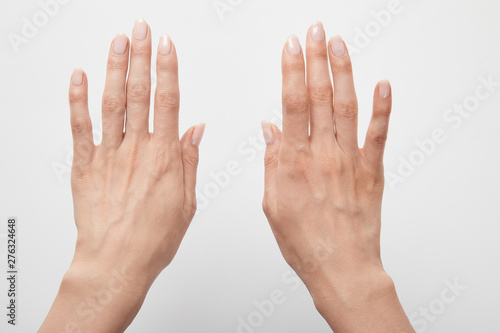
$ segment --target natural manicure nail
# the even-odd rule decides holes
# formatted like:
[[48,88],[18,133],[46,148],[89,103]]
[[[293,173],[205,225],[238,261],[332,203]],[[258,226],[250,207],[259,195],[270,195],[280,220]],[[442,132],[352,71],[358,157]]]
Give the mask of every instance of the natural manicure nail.
[[194,128],[192,135],[192,144],[198,147],[199,147],[200,144],[203,137],[204,132],[205,128],[205,124],[203,122],[202,124],[196,125]]
[[288,38],[287,45],[287,50],[290,55],[299,55],[301,52],[301,47],[298,38],[295,36],[291,36]]
[[128,38],[123,34],[119,34],[115,37],[114,42],[113,50],[116,55],[122,55],[126,52],[128,44]]
[[345,54],[345,45],[343,41],[339,35],[335,35],[337,36],[333,36],[330,41],[332,53],[337,57],[343,57]]
[[171,50],[171,43],[170,39],[168,35],[164,35],[162,36],[161,36],[159,44],[159,53],[162,55],[166,55],[170,54]]
[[81,86],[83,83],[83,70],[80,68],[75,68],[73,72],[71,81],[73,86]]
[[272,130],[271,125],[270,123],[266,121],[262,121],[261,123],[264,139],[267,146],[273,142],[273,134]]
[[138,19],[135,24],[134,30],[133,33],[135,39],[138,40],[143,40],[146,38],[147,34],[147,26],[146,22],[142,19]]
[[311,30],[311,38],[315,41],[319,42],[323,42],[325,39],[325,34],[323,26],[321,22],[317,22],[313,24]]
[[389,81],[385,80],[384,80],[380,82],[379,87],[379,96],[384,99],[388,98],[390,96],[391,90],[391,89]]

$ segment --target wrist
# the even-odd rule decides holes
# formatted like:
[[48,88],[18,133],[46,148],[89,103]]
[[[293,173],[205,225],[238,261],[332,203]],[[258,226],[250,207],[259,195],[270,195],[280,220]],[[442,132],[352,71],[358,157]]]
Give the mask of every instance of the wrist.
[[56,301],[68,308],[69,312],[66,323],[66,331],[73,332],[83,332],[88,327],[94,327],[97,332],[114,332],[118,326],[118,331],[124,331],[136,315],[141,307],[151,284],[145,279],[139,278],[134,274],[122,268],[116,267],[111,267],[104,269],[92,263],[73,262],[63,278]]
[[389,295],[396,294],[394,283],[388,274],[382,269],[384,268],[376,268],[368,269],[350,274],[339,274],[329,273],[328,270],[316,275],[313,280],[308,282],[308,288],[314,301],[316,307],[320,313],[333,306],[346,309],[370,302],[377,302]]
[[100,332],[124,332],[141,307],[150,284],[143,279],[138,279],[125,270],[116,268],[101,269],[94,261],[89,263],[74,261],[64,276],[55,300],[39,332],[63,332],[67,333]]
[[352,275],[338,276],[332,275],[328,276],[320,276],[313,284],[308,287],[318,311],[329,324],[334,332],[344,333],[357,332],[368,332],[372,333],[381,332],[389,332],[408,333],[414,331],[398,299],[394,283],[388,274],[381,268],[369,270],[364,270]]
[[79,292],[84,292],[99,295],[104,297],[104,294],[111,294],[117,297],[132,300],[143,298],[146,294],[153,281],[146,275],[141,275],[137,272],[124,266],[104,266],[94,262],[79,262],[73,261],[70,267],[64,275],[61,285],[61,288]]

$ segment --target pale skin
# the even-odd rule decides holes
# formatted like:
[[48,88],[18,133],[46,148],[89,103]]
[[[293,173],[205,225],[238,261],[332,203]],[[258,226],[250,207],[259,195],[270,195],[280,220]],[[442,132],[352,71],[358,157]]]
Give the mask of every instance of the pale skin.
[[282,57],[282,70],[283,132],[271,123],[263,122],[263,130],[267,145],[265,157],[265,189],[263,207],[284,258],[304,282],[310,293],[317,309],[336,333],[363,332],[414,332],[399,302],[393,282],[383,268],[380,253],[381,207],[384,186],[383,155],[388,129],[392,100],[390,83],[384,80],[378,83],[375,90],[372,116],[363,148],[359,148],[357,137],[358,109],[350,58],[345,44],[338,35],[326,42],[324,29],[321,23],[314,23],[308,31],[305,51],[306,61],[297,37],[291,36],[284,47]]
[[39,332],[123,332],[137,314],[149,288],[160,272],[171,262],[196,211],[195,183],[198,160],[198,149],[204,130],[204,124],[190,127],[179,141],[178,121],[179,107],[178,65],[175,47],[166,34],[160,38],[157,59],[157,86],[154,99],[154,133],[148,131],[152,42],[150,27],[142,20],[137,20],[131,41],[122,33],[114,39],[109,52],[106,80],[102,102],[102,117],[103,139],[99,146],[94,145],[87,101],[88,82],[85,74],[80,68],[73,72],[69,92],[74,155],[71,178],[75,218],[78,234],[74,258],[63,280],[53,305]]
[[[100,145],[94,145],[87,98],[88,82],[86,74],[80,69],[73,71],[69,91],[74,156],[71,179],[75,220],[78,232],[74,258],[62,281],[58,294],[39,332],[123,332],[136,316],[153,281],[171,262],[196,211],[195,189],[199,146],[204,132],[204,123],[189,128],[180,139],[178,130],[179,102],[178,67],[175,47],[167,35],[160,37],[157,58],[157,86],[154,99],[154,132],[148,131],[152,42],[150,27],[142,20],[137,20],[131,40],[121,34],[115,38],[110,48],[102,106],[103,139]],[[283,51],[283,133],[274,125],[263,121],[263,130],[267,145],[265,159],[266,169],[263,207],[284,257],[305,283],[318,310],[336,333],[361,332],[414,332],[400,304],[392,281],[383,268],[380,256],[381,205],[384,181],[382,160],[391,108],[391,88],[387,81],[380,81],[375,90],[373,114],[364,147],[360,149],[357,142],[357,104],[349,56],[341,39],[337,35],[326,44],[323,26],[318,22],[309,29],[306,46],[307,72],[302,49],[297,38],[291,36]],[[330,79],[328,58],[330,62],[335,90]]]

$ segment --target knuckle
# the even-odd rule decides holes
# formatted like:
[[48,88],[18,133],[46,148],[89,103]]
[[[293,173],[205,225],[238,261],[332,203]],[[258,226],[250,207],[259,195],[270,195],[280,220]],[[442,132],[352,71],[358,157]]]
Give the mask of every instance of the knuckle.
[[264,158],[264,164],[266,168],[271,167],[273,167],[277,165],[279,160],[278,155],[274,154],[266,154]]
[[166,91],[157,91],[155,98],[155,102],[157,107],[164,109],[175,109],[179,107],[180,100],[178,92]]
[[121,71],[125,70],[127,66],[127,62],[128,58],[124,59],[114,56],[110,56],[108,59],[107,63],[107,67],[109,71]]
[[288,73],[297,72],[303,72],[305,68],[305,64],[302,60],[290,59],[288,60],[283,61],[282,66],[282,70],[284,74]]
[[105,95],[103,98],[102,104],[102,108],[105,113],[109,113],[113,114],[116,113],[121,110],[124,106],[124,99],[116,96],[109,95]]
[[355,100],[348,100],[346,101],[341,101],[335,104],[334,108],[334,112],[336,115],[341,117],[345,119],[355,119],[357,118],[358,108],[357,101]]
[[197,204],[196,195],[188,195],[184,201],[183,212],[184,221],[190,222],[194,216],[197,210]]
[[79,104],[84,103],[87,101],[87,97],[85,93],[78,91],[79,92],[71,91],[70,90],[69,96],[69,100],[70,104]]
[[168,173],[174,170],[178,170],[180,166],[179,159],[175,157],[180,155],[180,148],[175,146],[171,146],[165,144],[165,146],[158,149],[156,149],[156,154],[155,152],[153,164],[154,163],[153,173],[158,179],[163,175]]
[[294,113],[299,113],[307,109],[308,105],[308,97],[306,93],[304,92],[289,92],[291,93],[286,93],[284,96],[284,105],[287,111],[288,112],[293,114]]
[[261,206],[264,213],[266,217],[272,225],[274,218],[277,214],[278,213],[277,206],[277,198],[268,191],[265,191],[264,194]]
[[310,159],[310,148],[309,144],[300,142],[302,143],[296,143],[293,148],[295,153],[296,159],[307,160],[309,157]]
[[327,60],[328,58],[327,52],[325,47],[324,47],[322,43],[321,46],[313,46],[307,49],[307,57],[310,58],[321,60]]
[[157,180],[161,179],[162,176],[168,172],[171,167],[171,163],[169,161],[165,156],[161,156],[160,154],[156,154],[153,162],[153,166],[151,172],[150,170],[150,175],[152,179]]
[[189,166],[194,169],[197,169],[198,163],[198,156],[197,156],[193,154],[183,154],[182,158],[184,164]]
[[78,120],[79,121],[74,121],[71,126],[71,128],[73,135],[77,136],[91,132],[92,128],[91,129],[91,125],[88,121],[84,121]]
[[74,142],[74,155],[73,159],[72,172],[82,169],[82,164],[86,165],[88,158],[92,159],[94,152],[95,147],[92,141],[80,140]]
[[187,220],[191,220],[194,216],[197,210],[197,202],[196,198],[189,200],[188,205],[188,215]]
[[150,170],[149,175],[150,178],[155,181],[160,181],[160,179],[172,169],[172,167],[171,162],[170,164],[168,160],[156,160],[154,163],[154,167]]
[[151,49],[144,44],[145,45],[136,45],[136,46],[131,48],[131,55],[133,56],[142,57],[146,57],[150,56],[151,52]]
[[197,209],[197,200],[196,193],[195,191],[191,194],[193,195],[188,196],[190,199],[190,207],[193,214],[193,216]]
[[370,139],[370,140],[375,147],[381,149],[379,148],[384,148],[385,145],[387,140],[387,133],[376,133],[378,134],[374,134]]
[[316,100],[324,102],[329,102],[333,101],[333,90],[331,86],[313,86],[309,88],[309,95],[312,100]]
[[262,202],[262,206],[263,212],[267,215],[265,216],[270,216],[270,214],[271,206],[268,198],[264,198]]
[[73,171],[72,173],[71,180],[71,186],[72,190],[78,192],[78,191],[86,186],[90,183],[90,177],[84,172],[77,172]]
[[308,170],[309,170],[308,166],[306,162],[300,159],[295,159],[293,164],[292,167],[292,173],[291,175],[293,179],[299,178],[305,180],[309,179],[308,178]]
[[378,107],[380,108],[376,108],[374,112],[376,117],[383,119],[389,119],[391,114],[391,108],[389,107]]
[[178,69],[178,65],[176,61],[171,61],[169,58],[168,60],[160,61],[157,62],[157,71],[161,73],[163,72],[168,73],[177,73]]
[[379,173],[373,174],[371,178],[366,182],[365,183],[365,188],[366,192],[370,195],[383,192],[385,181],[383,172]]
[[352,65],[350,60],[348,59],[342,59],[344,60],[337,61],[333,63],[332,68],[333,72],[336,73],[341,73],[352,74],[353,70],[352,69]]
[[287,144],[283,144],[281,147],[281,152],[279,158],[280,163],[282,163],[288,166],[292,166],[298,161],[302,160],[306,161],[311,158],[310,145],[301,141],[293,141]]
[[335,167],[336,161],[334,155],[330,153],[324,153],[321,157],[321,164],[320,162],[321,169],[325,175],[333,175],[335,172]]
[[373,168],[366,165],[360,177],[359,187],[360,187],[358,200],[370,200],[374,198],[374,195],[378,195],[382,194],[385,185],[384,168],[382,162],[378,167]]
[[191,199],[191,213],[190,217],[192,218],[197,210],[197,201],[195,197],[192,201]]
[[339,215],[352,218],[357,217],[362,215],[362,210],[358,205],[357,203],[353,203],[348,199],[339,199],[334,202],[334,208],[337,213],[337,215]]
[[92,179],[96,176],[91,163],[88,162],[81,159],[79,155],[75,155],[73,159],[71,170],[71,185],[73,190],[76,190],[85,186],[92,184]]
[[148,101],[150,97],[150,84],[147,83],[146,80],[133,80],[129,82],[127,89],[127,100],[133,103],[135,102],[139,103]]
[[289,156],[284,164],[286,164],[289,175],[293,178],[301,178],[305,179],[308,178],[309,170],[310,170],[308,161],[310,160],[310,155],[308,151],[300,146],[299,146],[294,149],[293,155]]
[[125,170],[129,170],[129,171],[138,169],[141,163],[142,158],[141,153],[142,151],[140,142],[135,138],[133,138],[127,142],[124,142],[125,155],[119,156],[116,161],[116,164],[119,169]]

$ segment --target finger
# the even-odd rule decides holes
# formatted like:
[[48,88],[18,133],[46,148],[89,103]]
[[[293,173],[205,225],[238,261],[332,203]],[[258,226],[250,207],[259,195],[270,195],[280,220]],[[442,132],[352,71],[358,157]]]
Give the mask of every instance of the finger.
[[205,128],[205,124],[199,124],[188,129],[181,139],[180,141],[182,152],[183,169],[184,179],[185,205],[187,208],[196,209],[196,184],[197,170],[199,158],[199,146],[203,137]]
[[345,43],[338,35],[331,38],[329,44],[329,55],[332,71],[334,90],[334,119],[337,141],[344,152],[348,151],[352,152],[357,151],[358,147],[357,136],[357,129],[358,113],[357,100],[355,91],[351,61]]
[[282,53],[282,79],[283,127],[283,140],[295,144],[302,145],[309,142],[309,135],[308,131],[309,127],[308,97],[305,82],[305,64],[299,40],[296,36],[290,36]]
[[70,120],[73,138],[74,156],[84,160],[90,160],[91,155],[94,145],[92,131],[92,125],[88,107],[88,84],[86,75],[83,70],[78,68],[73,71],[69,91],[70,115]]
[[171,41],[168,35],[163,35],[160,39],[160,43],[158,48],[157,63],[157,86],[155,94],[154,125],[154,133],[163,139],[177,142],[179,139],[178,125],[179,109],[179,95],[178,72],[178,65],[175,47]]
[[150,29],[146,22],[140,19],[136,21],[131,44],[130,67],[126,90],[127,97],[126,112],[126,135],[140,136],[144,136],[148,134],[148,126],[150,99],[151,79],[151,36]]
[[264,195],[263,204],[263,208],[266,214],[273,209],[275,199],[276,199],[277,182],[279,154],[281,141],[281,132],[274,124],[263,121],[262,126],[263,133],[266,144],[266,150],[264,159],[265,169]]
[[310,104],[311,139],[315,141],[315,137],[321,140],[328,140],[330,143],[333,138],[333,90],[329,72],[327,49],[323,25],[319,21],[309,28],[306,46],[307,76],[307,86]]
[[129,49],[129,41],[126,35],[120,34],[115,37],[111,46],[107,64],[106,81],[102,101],[102,118],[103,134],[102,145],[107,148],[117,149],[123,138],[124,120],[126,101],[125,86],[128,67]]
[[365,153],[368,163],[374,168],[381,167],[383,164],[383,156],[388,133],[389,123],[392,105],[392,99],[391,86],[388,80],[384,80],[379,82],[375,90],[373,111],[371,120],[368,129],[363,149]]

